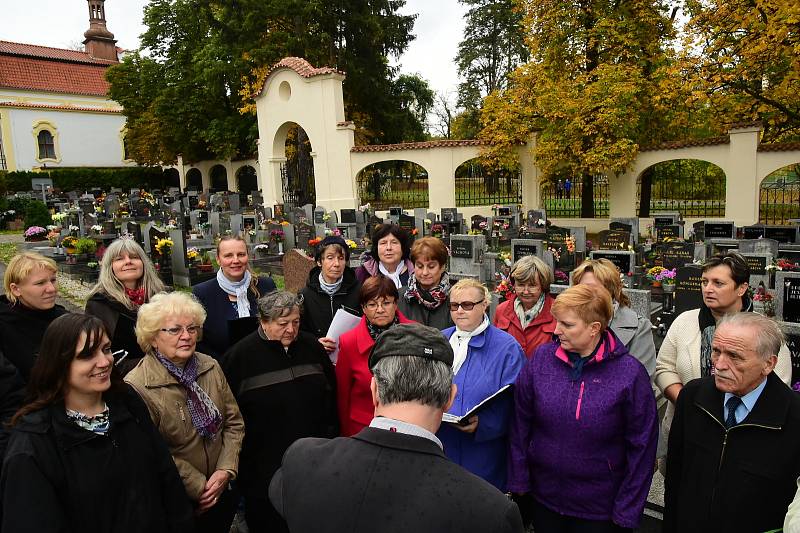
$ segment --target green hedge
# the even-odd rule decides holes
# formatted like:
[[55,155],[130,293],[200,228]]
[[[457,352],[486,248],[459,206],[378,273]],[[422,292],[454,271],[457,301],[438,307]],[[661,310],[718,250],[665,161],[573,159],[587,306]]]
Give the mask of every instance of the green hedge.
[[62,168],[39,172],[25,171],[0,171],[0,194],[10,192],[31,191],[31,178],[51,177],[54,187],[65,191],[98,188],[107,190],[113,187],[117,187],[127,191],[131,188],[162,189],[166,187],[166,182],[163,170],[159,167],[135,167],[131,168]]

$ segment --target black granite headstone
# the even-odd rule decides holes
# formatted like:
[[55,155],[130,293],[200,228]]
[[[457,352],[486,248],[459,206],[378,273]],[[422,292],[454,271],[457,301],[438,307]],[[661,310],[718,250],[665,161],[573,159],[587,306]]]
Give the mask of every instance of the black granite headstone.
[[675,311],[676,315],[688,310],[699,308],[702,304],[702,288],[701,284],[702,268],[698,265],[688,265],[683,267],[678,267],[676,275],[675,302]]
[[783,282],[783,289],[782,293],[783,303],[783,320],[787,322],[800,323],[800,277],[786,277]]
[[457,240],[451,240],[451,256],[455,258],[473,258],[473,241],[466,239],[459,239]]

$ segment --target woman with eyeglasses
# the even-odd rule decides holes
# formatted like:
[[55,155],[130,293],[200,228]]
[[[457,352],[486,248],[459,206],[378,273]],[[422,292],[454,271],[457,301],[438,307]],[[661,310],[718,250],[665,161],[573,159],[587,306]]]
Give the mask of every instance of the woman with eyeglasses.
[[103,321],[109,334],[114,352],[119,352],[116,365],[122,376],[131,370],[144,355],[137,342],[134,330],[140,306],[149,301],[151,297],[164,290],[164,286],[155,269],[152,262],[138,243],[130,238],[122,238],[114,241],[106,250],[100,262],[100,272],[97,284],[93,287],[85,307],[85,313],[99,317]]
[[145,355],[136,367],[124,378],[139,394],[147,406],[154,424],[166,442],[183,481],[186,492],[194,505],[197,532],[228,532],[236,510],[239,495],[230,489],[229,482],[237,476],[240,450],[244,434],[244,423],[238,407],[219,364],[211,357],[195,351],[206,316],[204,308],[193,296],[180,292],[158,294],[140,308],[136,325],[136,334],[139,345]]
[[[461,417],[505,386],[513,384],[525,361],[525,356],[518,342],[509,334],[490,324],[487,313],[490,303],[490,294],[487,288],[476,280],[467,278],[460,281],[451,288],[449,307],[455,326],[442,331],[454,350],[453,372],[457,393],[449,413]],[[446,455],[455,462],[504,491],[506,484],[508,429],[512,412],[513,396],[509,393],[503,393],[477,414],[469,418],[464,425],[456,423],[443,423],[437,434],[443,445]]]
[[407,319],[397,308],[398,291],[393,281],[385,276],[370,277],[362,284],[359,296],[360,304],[363,314],[361,321],[355,328],[342,335],[339,340],[339,352],[336,366],[337,398],[341,436],[352,436],[371,423],[374,413],[374,409],[370,387],[372,375],[368,366],[368,358],[375,341],[379,335],[396,324],[414,322]]
[[554,299],[549,293],[550,287],[554,279],[554,274],[545,262],[534,256],[525,256],[518,260],[512,267],[509,275],[514,291],[513,297],[499,304],[496,310],[493,322],[495,326],[513,336],[520,344],[527,358],[531,357],[538,346],[551,341],[555,325],[555,320],[550,311]]
[[274,533],[288,532],[286,523],[269,501],[267,490],[271,479],[280,466],[285,451],[295,440],[306,437],[332,438],[338,434],[336,410],[335,381],[333,366],[323,346],[312,333],[300,330],[303,299],[290,291],[275,291],[258,300],[259,328],[232,347],[223,358],[224,372],[241,408],[247,431],[242,448],[240,485],[245,501],[245,517],[250,533]]

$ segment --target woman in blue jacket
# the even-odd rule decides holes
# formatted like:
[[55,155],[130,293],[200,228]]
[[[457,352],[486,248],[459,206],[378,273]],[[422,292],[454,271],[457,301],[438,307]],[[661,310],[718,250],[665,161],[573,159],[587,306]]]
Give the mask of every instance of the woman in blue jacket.
[[[457,394],[449,413],[458,416],[463,415],[503,387],[514,383],[525,361],[525,356],[519,344],[512,336],[490,324],[486,314],[491,297],[485,286],[473,279],[463,279],[450,289],[450,310],[455,326],[442,331],[454,350],[454,382],[457,387]],[[513,405],[513,395],[504,393],[469,419],[466,425],[443,423],[437,435],[442,442],[445,453],[450,459],[502,490],[506,486],[507,436]]]
[[227,235],[221,238],[217,245],[217,260],[220,266],[216,278],[199,284],[193,287],[193,293],[206,309],[207,318],[204,324],[202,340],[198,343],[197,350],[219,360],[231,345],[257,329],[257,299],[276,288],[274,281],[270,278],[260,278],[254,275],[250,269],[246,241],[240,236]]

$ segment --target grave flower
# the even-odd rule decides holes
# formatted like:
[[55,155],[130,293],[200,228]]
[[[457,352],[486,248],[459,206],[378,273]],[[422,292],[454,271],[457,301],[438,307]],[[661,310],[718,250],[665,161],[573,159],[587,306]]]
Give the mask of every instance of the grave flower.
[[69,253],[74,253],[74,249],[76,244],[78,240],[76,237],[70,235],[62,239],[61,244]]
[[424,218],[424,225],[426,226],[430,226],[432,225],[432,221],[431,220],[426,218],[425,220]]
[[327,221],[330,220],[330,215],[329,213],[325,213],[324,215],[323,213],[322,219],[323,221]]
[[93,231],[98,232],[99,232],[102,230],[102,226],[100,225],[92,225],[90,229]]
[[569,278],[567,274],[561,270],[557,268],[554,272],[554,277],[557,282],[562,283],[568,283]]
[[565,238],[565,244],[569,253],[573,253],[575,252],[576,240],[574,236],[570,235]]
[[269,235],[270,235],[271,240],[278,242],[284,241],[283,240],[285,236],[285,232],[283,230],[279,229],[275,229],[270,231]]
[[168,255],[171,251],[174,245],[173,241],[167,237],[163,239],[158,239],[158,240],[155,246],[156,252],[162,256]]
[[499,259],[507,266],[512,266],[512,257],[510,252],[506,251],[501,251],[498,255],[498,259]]
[[315,238],[308,240],[308,245],[314,247],[320,243],[323,239],[320,237],[315,237]]
[[510,300],[514,295],[514,290],[509,278],[499,273],[495,273],[495,277],[501,281],[496,285],[494,292],[499,295],[502,299],[506,300]]
[[38,226],[31,226],[25,230],[24,235],[26,241],[40,241],[45,239],[47,235],[47,231],[44,227]]
[[189,249],[188,247],[186,254],[186,258],[191,262],[195,262],[199,260],[200,258],[200,253],[197,247],[191,247]]
[[70,225],[68,229],[72,232],[73,231],[78,231],[80,230],[79,226],[74,225]]
[[357,245],[355,241],[348,239],[345,240],[345,241],[349,249],[356,249],[357,247]]
[[59,223],[68,217],[67,213],[59,212],[52,215],[51,218],[53,222],[57,222]]
[[412,236],[416,236],[418,234],[418,230],[419,229],[416,228],[412,229],[411,234]]

